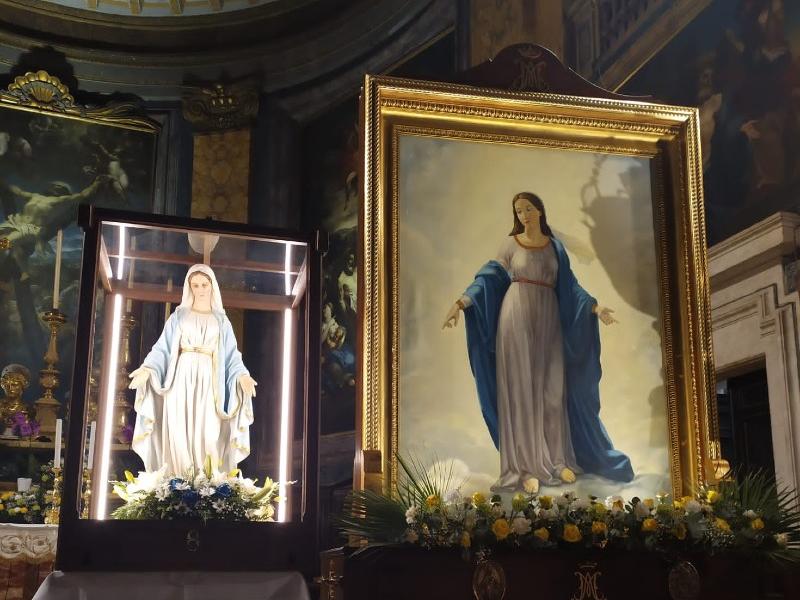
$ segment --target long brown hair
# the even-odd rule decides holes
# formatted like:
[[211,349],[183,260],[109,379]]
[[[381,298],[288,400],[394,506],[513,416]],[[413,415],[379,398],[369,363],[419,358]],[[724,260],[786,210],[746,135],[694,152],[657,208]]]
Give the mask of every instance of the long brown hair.
[[529,201],[541,214],[539,222],[542,233],[548,236],[552,236],[552,231],[547,222],[545,209],[542,201],[537,195],[530,192],[520,192],[515,195],[512,200],[512,211],[514,224],[509,236],[512,236],[524,232],[524,227],[516,213],[515,204],[517,200],[524,199]]

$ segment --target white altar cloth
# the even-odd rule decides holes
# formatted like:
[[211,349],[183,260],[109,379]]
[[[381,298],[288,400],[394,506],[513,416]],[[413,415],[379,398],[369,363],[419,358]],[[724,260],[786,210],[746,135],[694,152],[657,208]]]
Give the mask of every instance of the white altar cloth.
[[32,600],[144,600],[310,600],[304,578],[297,572],[146,572],[142,573],[112,572],[67,572],[55,571],[48,576]]
[[55,555],[58,525],[28,524],[19,524],[1,523],[0,528],[0,558],[12,561],[19,561],[31,563],[39,563],[53,560]]

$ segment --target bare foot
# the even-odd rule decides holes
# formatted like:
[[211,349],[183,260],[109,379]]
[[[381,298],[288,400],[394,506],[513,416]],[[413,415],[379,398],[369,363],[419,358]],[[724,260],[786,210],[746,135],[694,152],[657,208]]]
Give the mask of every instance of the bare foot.
[[572,470],[568,468],[563,468],[560,475],[561,480],[566,483],[574,483],[576,480],[576,475]]
[[535,478],[529,478],[524,481],[523,484],[524,491],[530,494],[534,494],[538,493],[539,489],[539,480]]

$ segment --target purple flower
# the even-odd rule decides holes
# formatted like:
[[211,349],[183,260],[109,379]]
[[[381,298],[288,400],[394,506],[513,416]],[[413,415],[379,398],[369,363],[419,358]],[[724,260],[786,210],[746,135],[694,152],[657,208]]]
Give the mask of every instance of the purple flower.
[[131,443],[133,436],[133,427],[128,424],[121,429],[120,436],[123,443]]
[[21,425],[27,423],[28,419],[26,414],[23,412],[18,412],[13,415],[12,422],[15,425]]
[[19,435],[23,437],[30,437],[33,433],[31,425],[26,422],[24,423],[20,423],[18,426]]

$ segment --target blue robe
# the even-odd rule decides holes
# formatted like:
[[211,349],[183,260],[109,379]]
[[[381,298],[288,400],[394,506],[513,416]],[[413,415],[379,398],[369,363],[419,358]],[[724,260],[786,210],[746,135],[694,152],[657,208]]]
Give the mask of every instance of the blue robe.
[[[571,269],[567,253],[559,240],[551,237],[558,263],[558,272],[555,290],[558,300],[563,342],[567,411],[572,443],[578,465],[585,473],[592,473],[617,481],[631,481],[634,475],[629,458],[614,447],[600,419],[599,383],[602,373],[600,362],[600,343],[598,319],[591,309],[598,303],[578,283]],[[472,303],[465,311],[468,354],[472,371],[475,378],[482,413],[495,446],[499,448],[496,371],[496,332],[502,301],[511,282],[508,272],[500,263],[493,260],[485,264],[465,293]]]

